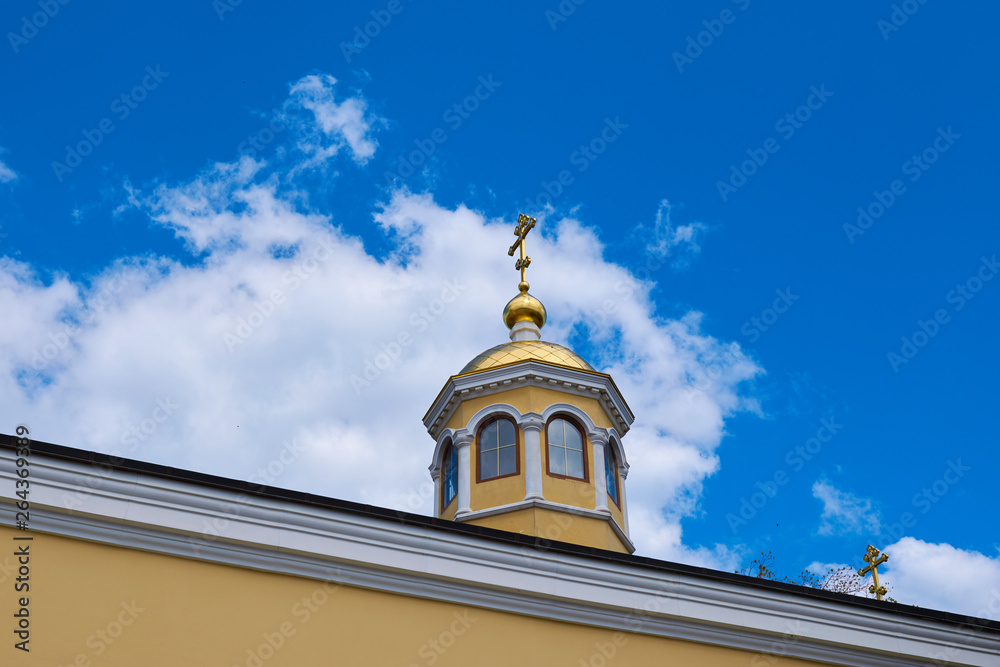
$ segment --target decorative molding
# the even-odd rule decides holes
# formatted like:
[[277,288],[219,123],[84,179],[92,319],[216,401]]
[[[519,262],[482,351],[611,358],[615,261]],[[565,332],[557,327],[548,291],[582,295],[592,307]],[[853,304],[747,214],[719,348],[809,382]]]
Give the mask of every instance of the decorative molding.
[[597,399],[622,436],[627,432],[635,418],[610,376],[595,372],[572,369],[532,360],[528,360],[462,376],[451,376],[424,417],[423,423],[433,438],[437,439],[442,428],[463,398],[470,395],[482,396],[502,392],[517,386],[555,386],[568,393]]
[[545,425],[545,419],[537,413],[530,412],[524,414],[518,421],[519,426],[526,432],[531,431],[541,432]]
[[[36,452],[32,455],[32,531],[274,573],[330,580],[347,585],[571,623],[759,652],[763,659],[776,654],[833,664],[899,667],[934,664],[939,657],[951,664],[986,666],[1000,662],[1000,631],[987,621],[973,627],[950,621],[788,590],[653,561],[530,545],[517,538],[488,538],[421,522],[400,511],[398,521],[372,512],[242,492],[219,482],[202,484],[169,475],[170,471],[153,474],[59,458]],[[11,507],[15,476],[13,451],[0,449],[0,506]]]
[[463,431],[469,434],[469,438],[473,438],[473,434],[476,434],[484,423],[495,417],[502,416],[508,417],[515,423],[519,425],[524,417],[516,407],[506,403],[495,403],[486,406],[477,411],[468,421],[464,426]]

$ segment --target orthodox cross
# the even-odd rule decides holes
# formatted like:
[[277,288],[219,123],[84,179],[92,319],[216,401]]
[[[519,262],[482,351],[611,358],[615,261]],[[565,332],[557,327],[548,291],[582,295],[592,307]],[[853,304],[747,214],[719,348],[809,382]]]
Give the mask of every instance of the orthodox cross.
[[530,256],[526,257],[525,252],[524,241],[527,235],[536,223],[536,219],[519,213],[518,223],[515,227],[514,234],[518,237],[516,242],[509,248],[508,255],[513,257],[515,250],[520,249],[520,257],[515,263],[515,269],[521,271],[521,281],[519,287],[522,291],[526,292],[528,288],[528,284],[526,281],[525,269],[530,265],[531,260]]
[[879,584],[877,567],[888,560],[888,556],[885,554],[879,555],[880,551],[869,544],[866,555],[862,559],[870,565],[858,571],[859,576],[865,577],[869,571],[872,574],[874,583],[869,588],[869,592],[876,594],[877,600],[881,601],[883,595],[887,594],[887,589]]

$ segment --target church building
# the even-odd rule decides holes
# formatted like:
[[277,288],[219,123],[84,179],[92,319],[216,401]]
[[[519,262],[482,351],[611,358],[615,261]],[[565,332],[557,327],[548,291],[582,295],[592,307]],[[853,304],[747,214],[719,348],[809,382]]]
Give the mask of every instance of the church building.
[[520,287],[502,313],[511,339],[484,351],[447,379],[423,419],[435,495],[431,517],[115,457],[28,439],[24,433],[0,437],[0,499],[6,519],[0,526],[1,665],[254,667],[326,665],[393,666],[680,666],[737,667],[1000,665],[1000,623],[636,556],[628,520],[628,432],[635,418],[613,379],[566,347],[543,340],[546,308],[527,291],[525,239],[536,220],[521,215],[509,254],[519,253]]

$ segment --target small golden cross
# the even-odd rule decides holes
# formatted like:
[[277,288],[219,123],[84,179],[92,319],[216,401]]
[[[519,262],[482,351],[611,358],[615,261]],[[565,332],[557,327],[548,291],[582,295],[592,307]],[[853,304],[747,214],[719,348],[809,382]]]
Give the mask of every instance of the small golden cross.
[[519,285],[520,291],[527,292],[529,286],[526,280],[525,270],[531,264],[531,258],[525,256],[525,246],[524,242],[527,235],[536,223],[536,219],[519,213],[518,223],[515,227],[514,233],[518,238],[516,242],[509,248],[508,255],[512,257],[516,249],[520,248],[520,258],[515,263],[515,269],[521,271],[521,281]]
[[877,600],[881,601],[883,595],[887,594],[887,589],[879,584],[877,567],[888,560],[888,556],[885,554],[879,555],[880,551],[871,545],[868,545],[866,554],[862,559],[870,565],[858,571],[859,576],[864,577],[871,571],[874,583],[869,588],[869,592],[876,595]]

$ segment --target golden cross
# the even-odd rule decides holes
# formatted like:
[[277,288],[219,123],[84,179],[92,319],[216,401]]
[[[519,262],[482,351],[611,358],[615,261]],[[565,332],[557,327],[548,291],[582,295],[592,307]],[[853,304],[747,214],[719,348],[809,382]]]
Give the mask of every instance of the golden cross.
[[869,588],[869,592],[876,595],[877,600],[881,601],[883,595],[887,594],[887,589],[879,584],[877,567],[888,560],[888,556],[885,554],[879,555],[880,551],[871,545],[868,545],[866,554],[862,559],[870,565],[858,571],[859,576],[864,577],[871,571],[874,583]]
[[526,280],[525,270],[531,264],[531,258],[525,256],[525,250],[524,241],[527,235],[536,223],[536,219],[523,214],[519,214],[518,222],[514,229],[514,233],[518,238],[516,242],[509,248],[508,255],[512,257],[516,249],[520,248],[520,258],[515,263],[515,269],[521,271],[521,281],[519,285],[520,291],[527,292],[529,286]]

